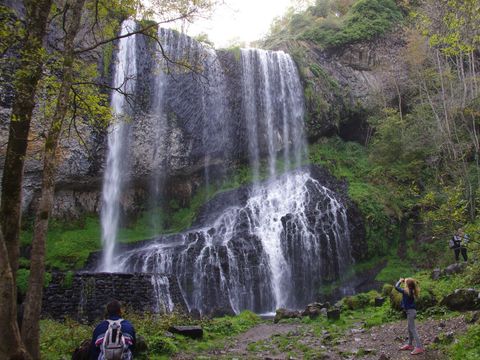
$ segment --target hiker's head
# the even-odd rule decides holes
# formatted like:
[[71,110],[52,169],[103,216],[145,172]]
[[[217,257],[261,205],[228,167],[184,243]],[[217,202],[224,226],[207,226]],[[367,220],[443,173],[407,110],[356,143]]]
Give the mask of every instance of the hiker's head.
[[464,232],[463,228],[459,228],[457,231],[457,232],[459,235],[463,235],[464,233]]
[[120,302],[116,300],[113,300],[109,302],[106,307],[106,315],[107,317],[116,316],[121,316],[121,306]]
[[418,298],[420,289],[419,288],[418,283],[415,279],[411,278],[407,278],[406,280],[405,278],[405,286],[406,290],[409,295],[413,295],[413,296]]

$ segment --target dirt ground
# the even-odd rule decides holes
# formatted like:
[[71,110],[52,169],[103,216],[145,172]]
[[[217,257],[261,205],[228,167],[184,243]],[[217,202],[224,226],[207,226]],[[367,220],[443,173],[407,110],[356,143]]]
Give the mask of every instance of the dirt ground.
[[[430,346],[438,336],[449,337],[453,340],[457,335],[466,331],[467,325],[463,315],[456,318],[445,320],[428,320],[421,322],[417,322],[417,330],[427,350],[424,354],[413,356],[407,351],[399,351],[399,347],[404,344],[407,334],[407,327],[406,320],[390,323],[366,329],[359,323],[340,337],[332,337],[326,330],[320,337],[314,334],[312,328],[305,324],[279,324],[267,323],[261,324],[236,337],[223,349],[211,351],[200,354],[180,354],[174,359],[263,359],[267,360],[304,359],[307,352],[310,359],[329,359],[333,360],[362,359],[402,359],[435,360],[447,359],[445,355]],[[292,344],[288,343],[291,338]]]

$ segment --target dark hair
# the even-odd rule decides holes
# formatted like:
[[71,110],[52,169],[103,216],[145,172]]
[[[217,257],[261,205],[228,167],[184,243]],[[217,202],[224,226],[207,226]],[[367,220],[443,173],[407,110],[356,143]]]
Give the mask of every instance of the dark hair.
[[108,317],[111,316],[120,316],[121,312],[121,306],[120,302],[116,300],[113,300],[109,302],[106,307],[106,314]]

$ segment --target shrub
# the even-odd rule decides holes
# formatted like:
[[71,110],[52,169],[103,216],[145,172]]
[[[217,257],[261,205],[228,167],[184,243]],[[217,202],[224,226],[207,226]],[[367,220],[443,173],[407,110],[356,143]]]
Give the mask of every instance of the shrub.
[[426,288],[422,289],[419,296],[416,300],[417,308],[420,310],[425,310],[429,308],[431,308],[437,305],[437,300],[431,288],[424,289]]
[[385,296],[390,296],[391,293],[394,289],[393,285],[389,284],[384,284],[382,288],[382,295]]
[[320,24],[317,28],[311,29],[305,32],[304,37],[317,42],[327,47],[334,46],[339,46],[350,43],[371,39],[386,32],[397,22],[403,18],[402,13],[396,4],[394,0],[358,0],[350,9],[346,15],[344,20],[338,29],[336,22],[331,21]]
[[178,350],[178,349],[174,342],[172,338],[162,336],[158,335],[153,335],[149,337],[147,341],[148,345],[149,352],[154,353],[159,353],[171,355],[175,354]]
[[374,304],[374,300],[379,294],[375,291],[371,291],[367,293],[361,293],[354,296],[348,296],[344,298],[342,302],[344,306],[345,306],[350,310],[355,310],[362,309],[368,306],[372,306]]

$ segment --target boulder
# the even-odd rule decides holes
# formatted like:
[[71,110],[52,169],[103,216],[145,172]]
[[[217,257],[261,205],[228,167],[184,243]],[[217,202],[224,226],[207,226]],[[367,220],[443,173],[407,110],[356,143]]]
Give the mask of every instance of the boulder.
[[443,272],[446,276],[453,275],[453,274],[462,273],[466,268],[467,263],[456,263],[448,266]]
[[332,309],[327,311],[327,318],[330,320],[338,320],[340,317],[340,309]]
[[89,360],[89,349],[91,341],[90,339],[85,339],[80,345],[80,346],[75,349],[72,355],[72,360]]
[[301,317],[301,313],[299,311],[286,309],[285,308],[281,308],[276,310],[276,314],[274,319],[274,323],[278,323],[279,321],[283,319],[294,318],[299,318]]
[[148,351],[148,346],[145,338],[141,335],[137,335],[136,337],[135,350],[135,354],[143,353]]
[[328,303],[320,303],[316,302],[314,303],[308,304],[305,309],[301,314],[303,316],[308,316],[313,319],[314,318],[318,317],[322,313],[322,309],[327,309],[329,308]]
[[199,339],[203,337],[203,330],[201,326],[182,326],[172,325],[168,330],[173,333],[178,334],[195,339]]
[[385,297],[376,297],[374,301],[375,301],[375,306],[378,307],[382,306],[385,302]]
[[431,275],[431,279],[433,280],[437,280],[441,277],[442,273],[441,269],[440,268],[436,268],[432,271]]
[[216,318],[228,316],[234,316],[236,315],[232,308],[230,307],[215,307],[210,311],[208,316],[211,318]]
[[457,289],[452,293],[443,298],[441,305],[445,306],[452,310],[463,311],[480,310],[480,294],[478,290],[472,289]]

